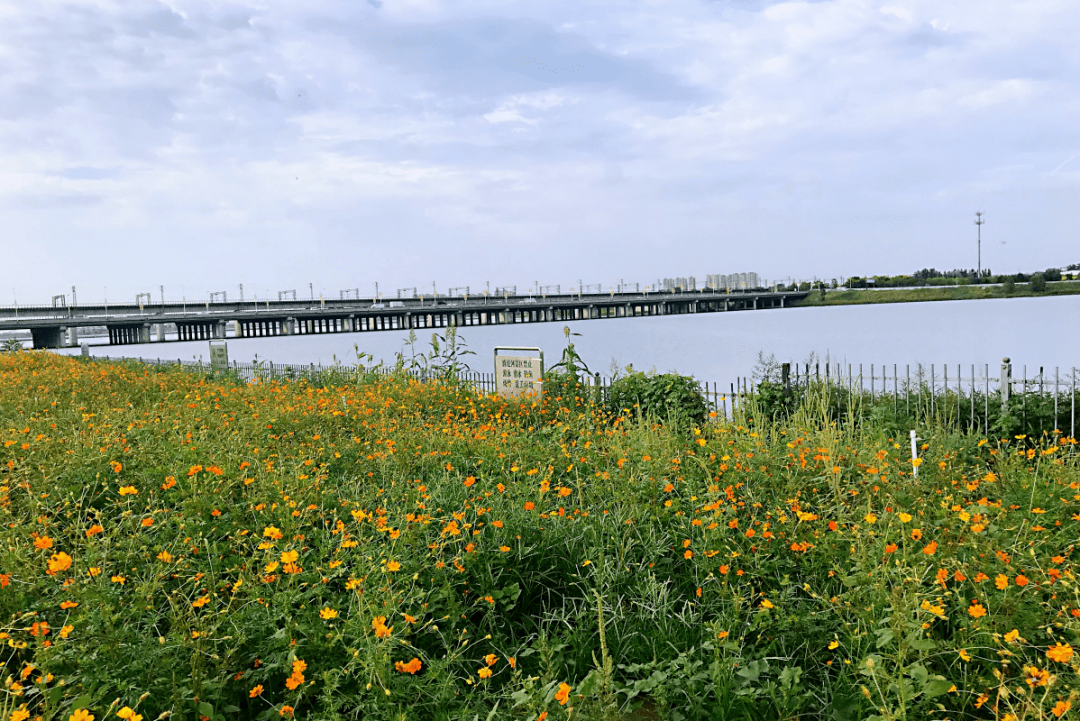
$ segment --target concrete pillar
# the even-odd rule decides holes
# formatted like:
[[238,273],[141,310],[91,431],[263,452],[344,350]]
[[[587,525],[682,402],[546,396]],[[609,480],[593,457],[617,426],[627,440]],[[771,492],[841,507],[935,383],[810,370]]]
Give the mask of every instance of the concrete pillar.
[[151,334],[150,333],[150,323],[144,323],[137,328],[139,343],[150,343]]
[[69,329],[65,326],[60,326],[57,330],[57,347],[68,347],[68,331]]
[[753,299],[753,309],[758,309],[758,298],[756,295]]
[[74,347],[79,345],[78,327],[69,327],[66,341],[67,341],[66,345],[69,347]]
[[226,336],[226,321],[218,321],[214,323],[213,331],[214,329],[214,339],[224,339]]
[[282,333],[285,335],[293,335],[295,332],[295,319],[290,317],[285,319],[281,322],[282,328]]
[[154,325],[154,333],[156,337],[157,342],[161,342],[165,341],[165,323],[158,323]]
[[356,320],[355,315],[351,315],[344,321],[344,330],[347,332],[354,332],[356,329]]
[[785,308],[785,297],[781,295],[780,300],[780,308]]

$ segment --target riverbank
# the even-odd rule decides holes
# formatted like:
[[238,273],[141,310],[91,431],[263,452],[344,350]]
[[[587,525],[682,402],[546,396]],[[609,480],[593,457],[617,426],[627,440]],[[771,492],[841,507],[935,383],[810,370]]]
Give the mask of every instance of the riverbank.
[[1030,284],[1017,284],[1011,292],[1002,285],[984,285],[883,289],[860,289],[828,291],[824,297],[813,293],[797,305],[801,307],[919,302],[1052,296],[1080,294],[1080,281],[1061,281],[1047,283],[1045,292],[1037,293],[1031,290]]

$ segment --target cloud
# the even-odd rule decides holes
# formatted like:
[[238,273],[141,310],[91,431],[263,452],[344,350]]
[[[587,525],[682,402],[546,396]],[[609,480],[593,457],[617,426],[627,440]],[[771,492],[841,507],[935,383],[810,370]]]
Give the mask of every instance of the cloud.
[[[911,271],[913,253],[936,267],[967,265],[953,242],[977,204],[1008,206],[994,232],[1021,236],[1024,213],[1044,218],[1047,242],[1030,256],[1006,256],[995,267],[1070,253],[1068,196],[1080,180],[1064,160],[1080,152],[1078,70],[1073,38],[1080,27],[1080,8],[1064,0],[989,8],[970,0],[944,5],[926,0],[717,1],[679,0],[664,4],[411,0],[361,3],[321,0],[306,3],[131,0],[125,3],[8,4],[0,14],[0,197],[11,237],[20,237],[25,266],[51,269],[19,280],[29,288],[54,279],[64,238],[80,237],[86,255],[62,270],[68,286],[85,276],[158,277],[162,283],[220,283],[241,272],[291,287],[290,273],[356,286],[359,277],[410,286],[436,275],[452,286],[521,272],[567,283],[567,275],[688,275],[751,268],[764,275],[837,275]],[[150,246],[118,257],[111,249],[125,242]]]

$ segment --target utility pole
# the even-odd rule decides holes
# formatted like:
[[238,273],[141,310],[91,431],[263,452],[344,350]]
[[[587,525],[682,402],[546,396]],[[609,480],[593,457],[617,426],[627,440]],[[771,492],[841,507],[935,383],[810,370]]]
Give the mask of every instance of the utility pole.
[[72,289],[72,306],[76,306],[77,305],[76,294],[76,288],[73,284]]
[[243,285],[239,284],[240,303],[243,303],[244,298],[243,293]]
[[161,303],[162,307],[164,304],[164,300],[163,285],[160,285]]
[[980,211],[976,213],[976,218],[975,223],[978,229],[978,263],[977,278],[981,281],[981,225],[985,223],[985,222],[982,218],[983,213]]
[[310,299],[312,301],[314,300],[313,287],[313,283],[309,283],[309,287]]

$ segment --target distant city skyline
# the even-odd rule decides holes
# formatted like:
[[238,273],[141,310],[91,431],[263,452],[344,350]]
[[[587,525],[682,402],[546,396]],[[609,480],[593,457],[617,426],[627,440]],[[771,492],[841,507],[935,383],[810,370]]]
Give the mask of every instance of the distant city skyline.
[[[307,3],[132,0],[124,3],[9,3],[0,16],[0,253],[5,271],[0,303],[43,304],[76,286],[79,300],[132,299],[139,293],[204,300],[214,291],[273,298],[282,290],[335,298],[341,290],[392,297],[399,288],[510,287],[647,284],[751,269],[769,280],[908,274],[925,267],[1027,272],[1080,261],[1076,200],[1080,195],[1080,74],[1080,5],[1063,0],[1034,3],[831,0],[676,0],[661,4],[412,0],[312,0]],[[975,212],[982,211],[980,259]]]

